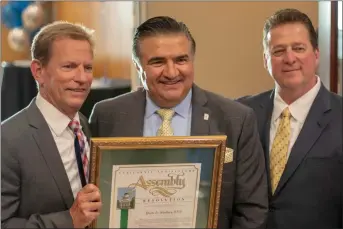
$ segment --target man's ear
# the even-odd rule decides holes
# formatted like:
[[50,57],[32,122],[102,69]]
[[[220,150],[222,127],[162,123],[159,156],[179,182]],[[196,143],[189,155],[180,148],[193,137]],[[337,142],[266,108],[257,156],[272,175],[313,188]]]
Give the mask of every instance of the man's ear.
[[33,59],[35,60],[32,60],[30,67],[31,71],[33,76],[36,81],[37,83],[38,81],[39,86],[42,86],[44,84],[44,80],[42,76],[43,75],[42,73],[43,69],[42,65],[40,61]]
[[132,61],[138,73],[140,72],[140,66],[138,62],[137,57],[134,56],[136,55],[132,55]]
[[268,58],[266,53],[264,51],[263,56],[263,60],[264,68],[268,70],[267,60]]
[[142,71],[142,69],[140,63],[138,61],[134,59],[133,61],[136,69],[139,75],[141,75]]
[[135,67],[138,73],[138,75],[142,83],[144,83],[146,79],[145,80],[145,75],[143,69],[140,64],[137,60],[134,60]]
[[319,66],[319,62],[320,54],[319,48],[316,48],[314,51],[316,59],[316,66]]
[[136,60],[133,60],[133,62],[138,73],[139,73],[140,69],[139,65]]

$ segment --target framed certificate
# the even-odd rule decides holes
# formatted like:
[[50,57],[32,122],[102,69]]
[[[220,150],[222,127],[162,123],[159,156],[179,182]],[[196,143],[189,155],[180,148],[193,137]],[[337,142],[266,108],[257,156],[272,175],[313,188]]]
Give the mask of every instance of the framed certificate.
[[170,137],[143,137],[121,138],[91,138],[91,161],[90,182],[98,186],[101,193],[103,206],[99,218],[92,223],[91,228],[216,228],[217,224],[220,196],[223,165],[225,158],[226,146],[226,136],[193,136],[179,137],[174,136]]

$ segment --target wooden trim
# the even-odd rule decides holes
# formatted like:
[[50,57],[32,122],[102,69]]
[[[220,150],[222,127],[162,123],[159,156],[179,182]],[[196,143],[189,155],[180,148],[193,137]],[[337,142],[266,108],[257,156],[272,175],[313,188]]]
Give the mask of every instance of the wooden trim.
[[336,1],[332,1],[331,4],[331,15],[330,44],[330,90],[335,93],[339,92],[338,91],[338,2]]

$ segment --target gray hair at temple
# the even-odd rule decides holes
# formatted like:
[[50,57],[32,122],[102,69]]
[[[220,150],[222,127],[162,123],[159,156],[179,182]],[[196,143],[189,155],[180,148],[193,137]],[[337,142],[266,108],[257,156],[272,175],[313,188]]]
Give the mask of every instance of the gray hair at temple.
[[266,20],[263,30],[263,43],[264,51],[265,53],[268,49],[268,42],[267,37],[270,31],[271,30],[276,27],[282,25],[286,24],[299,23],[303,24],[307,29],[309,33],[309,38],[312,45],[313,49],[318,49],[318,38],[317,33],[309,17],[304,13],[296,9],[286,8],[288,9],[282,9],[276,12]]
[[132,57],[135,62],[139,62],[140,55],[139,50],[139,42],[143,39],[147,37],[151,37],[161,35],[180,34],[184,34],[188,39],[191,43],[191,50],[193,54],[195,54],[196,48],[196,43],[187,26],[182,22],[177,21],[171,17],[165,16],[158,16],[149,19],[143,23],[136,29],[133,40],[132,53]]

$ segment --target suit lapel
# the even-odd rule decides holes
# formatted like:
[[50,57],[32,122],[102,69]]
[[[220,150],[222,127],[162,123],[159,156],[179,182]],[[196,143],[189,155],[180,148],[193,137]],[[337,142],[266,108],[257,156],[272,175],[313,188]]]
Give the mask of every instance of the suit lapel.
[[[265,152],[269,152],[270,138],[270,132],[271,118],[273,109],[273,105],[274,91],[272,91],[265,100],[262,101],[259,105],[260,112],[258,112],[262,114],[258,115],[257,114],[258,119],[258,123],[262,123],[259,126],[259,134],[261,135],[262,143]],[[269,154],[268,157],[269,159]]]
[[90,143],[91,133],[87,119],[83,114],[79,113],[80,121],[81,127],[82,125],[82,130],[86,137],[89,145]]
[[70,208],[74,200],[73,194],[70,185],[69,180],[55,142],[52,135],[50,130],[41,113],[35,103],[35,98],[31,103],[27,109],[29,124],[31,126],[32,130],[33,137],[49,169],[52,176],[56,183],[58,188],[67,208]]
[[[270,132],[271,119],[273,108],[274,89],[270,94],[266,94],[269,96],[262,99],[264,100],[259,104],[257,117],[259,125],[259,132],[263,149],[265,154],[266,168],[268,181],[269,185],[267,186],[271,187],[270,182],[270,172],[269,165],[270,161],[269,158]],[[272,194],[271,190],[269,187],[269,195],[271,196]]]
[[204,91],[195,85],[193,85],[192,92],[192,110],[191,131],[191,135],[194,136],[202,136],[211,134],[212,135],[219,134],[218,130],[217,129],[216,120],[212,118],[212,114],[210,109],[204,105],[208,104],[207,103],[207,97]]
[[[122,108],[120,112],[115,112],[114,115],[117,116],[112,119],[115,120],[114,129],[114,136],[127,137],[142,137],[143,135],[144,123],[144,119],[146,99],[146,92],[142,89],[137,90],[139,91],[133,92],[132,101],[128,101],[127,106]],[[133,106],[129,104],[135,104]]]
[[276,190],[274,196],[278,193],[290,178],[307,154],[316,141],[318,139],[329,122],[331,118],[331,114],[329,111],[331,110],[330,101],[330,95],[326,88],[322,85],[317,97],[316,97],[298,137],[292,149],[284,172],[281,178],[278,186]]

